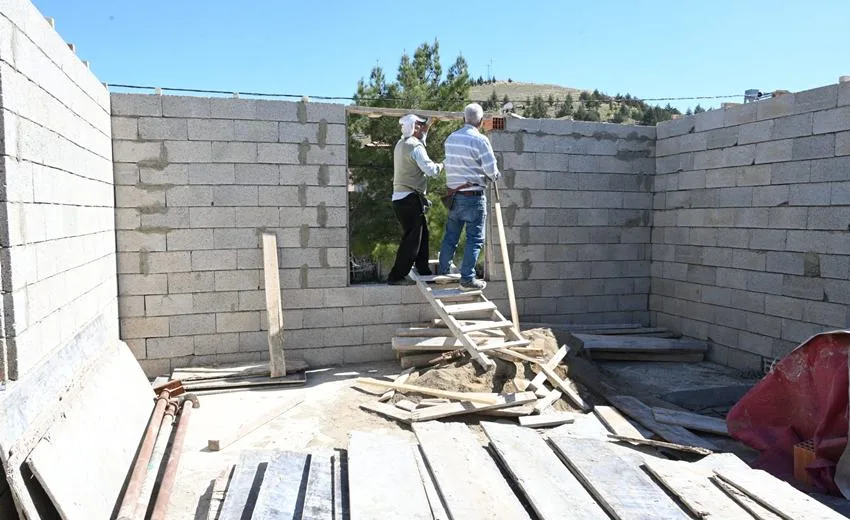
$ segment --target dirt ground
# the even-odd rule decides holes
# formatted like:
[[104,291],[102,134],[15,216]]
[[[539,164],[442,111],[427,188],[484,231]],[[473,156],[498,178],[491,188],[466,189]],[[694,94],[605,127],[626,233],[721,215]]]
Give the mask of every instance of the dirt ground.
[[[355,431],[394,430],[413,439],[413,434],[396,423],[360,409],[360,403],[375,400],[375,396],[351,388],[357,377],[377,377],[399,374],[397,362],[380,362],[307,372],[307,385],[268,390],[255,390],[199,396],[201,407],[193,411],[168,516],[183,519],[206,519],[213,481],[226,469],[237,462],[241,451],[248,449],[273,449],[312,453],[347,447],[349,433]],[[241,425],[272,410],[300,401],[298,405],[220,452],[207,451],[207,440],[225,436],[239,429]]]

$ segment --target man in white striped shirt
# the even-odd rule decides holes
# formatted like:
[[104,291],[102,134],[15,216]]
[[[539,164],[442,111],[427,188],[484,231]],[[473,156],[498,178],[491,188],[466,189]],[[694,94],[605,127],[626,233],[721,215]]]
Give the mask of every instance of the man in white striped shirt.
[[425,215],[425,211],[430,203],[425,196],[427,187],[427,177],[437,176],[442,168],[442,164],[431,161],[424,146],[424,141],[429,127],[424,119],[411,113],[399,119],[403,135],[394,147],[394,172],[392,202],[394,211],[402,227],[402,235],[394,264],[388,276],[388,285],[408,285],[416,283],[407,276],[414,264],[419,275],[430,275],[429,258],[429,234]]
[[465,125],[448,137],[445,143],[445,158],[444,162],[449,193],[454,193],[439,256],[439,273],[444,274],[449,272],[450,265],[455,253],[462,229],[466,227],[466,243],[460,270],[462,290],[482,289],[487,285],[483,280],[475,279],[475,266],[484,242],[487,208],[487,202],[484,192],[487,180],[497,181],[501,176],[490,142],[479,130],[484,114],[482,107],[475,102],[466,106],[464,112]]

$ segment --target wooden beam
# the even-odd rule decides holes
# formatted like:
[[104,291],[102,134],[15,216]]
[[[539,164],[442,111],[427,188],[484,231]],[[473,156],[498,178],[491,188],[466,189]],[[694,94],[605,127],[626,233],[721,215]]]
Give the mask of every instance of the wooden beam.
[[499,237],[500,247],[510,308],[512,321],[516,332],[520,331],[519,319],[513,283],[507,240],[504,226],[498,185],[494,182],[493,187],[495,195],[495,212]]
[[263,252],[263,268],[268,329],[268,341],[270,357],[269,366],[271,378],[287,375],[284,353],[284,326],[281,299],[281,292],[279,279],[277,237],[276,233],[264,232],[262,236]]
[[[401,372],[395,379],[394,382],[400,384],[404,384],[409,378],[413,372],[415,368],[411,367]],[[390,400],[395,394],[395,389],[390,389],[381,395],[378,400],[380,402],[385,402]]]
[[625,442],[637,445],[641,445],[650,446],[658,448],[665,448],[683,452],[692,453],[700,455],[709,455],[713,453],[711,450],[705,448],[694,446],[684,445],[676,443],[643,438],[644,437],[634,438],[613,434],[609,434],[609,438],[618,441]]
[[652,410],[654,418],[660,423],[680,426],[692,430],[700,431],[720,435],[729,436],[727,425],[725,420],[694,413],[655,407]]
[[537,397],[531,392],[521,392],[514,394],[509,394],[499,397],[497,402],[493,404],[486,404],[471,402],[455,402],[444,405],[439,405],[422,409],[418,409],[411,413],[410,421],[415,422],[428,421],[445,417],[468,414],[513,407],[535,402]]
[[284,451],[278,453],[268,462],[251,519],[262,520],[273,520],[281,518],[295,518],[300,516],[299,500],[305,477],[307,473],[309,456],[307,454]]
[[708,349],[705,341],[686,339],[672,339],[638,336],[616,336],[581,334],[573,334],[573,336],[581,341],[584,349],[592,352],[599,351],[638,352],[667,353],[704,352]]
[[363,384],[369,384],[375,386],[380,386],[397,390],[404,390],[425,395],[463,401],[468,401],[486,404],[494,404],[498,402],[497,398],[474,393],[464,392],[452,392],[415,385],[385,381],[369,378],[358,378],[356,383]]
[[639,439],[645,437],[641,432],[613,407],[597,405],[593,411],[603,424],[613,433],[620,436]]
[[524,427],[537,428],[557,426],[574,422],[575,420],[574,414],[567,412],[560,412],[552,414],[527,416],[519,417],[519,424]]
[[315,453],[310,456],[310,464],[305,493],[303,511],[300,520],[328,520],[332,518],[334,507],[333,468],[333,461],[334,457],[332,453],[326,452],[322,453]]
[[717,451],[717,446],[679,426],[663,424],[655,420],[651,408],[639,400],[633,397],[620,395],[621,396],[609,396],[608,399],[611,404],[627,415],[667,441],[681,445],[701,447],[713,451]]
[[[553,369],[559,365],[561,361],[565,358],[568,352],[568,348],[564,345],[545,363],[548,367]],[[530,385],[531,390],[536,390],[542,387],[543,384],[546,380],[546,374],[541,371],[531,381]]]

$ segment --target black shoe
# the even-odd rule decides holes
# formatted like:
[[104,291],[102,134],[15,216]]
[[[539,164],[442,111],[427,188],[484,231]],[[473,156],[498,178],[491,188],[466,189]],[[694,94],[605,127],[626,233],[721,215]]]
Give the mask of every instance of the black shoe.
[[407,286],[416,284],[417,283],[413,280],[408,278],[401,278],[403,279],[393,280],[388,280],[386,284],[390,285]]
[[433,273],[431,269],[429,267],[428,269],[422,270],[417,269],[417,271],[418,275],[423,276],[429,276],[433,275]]

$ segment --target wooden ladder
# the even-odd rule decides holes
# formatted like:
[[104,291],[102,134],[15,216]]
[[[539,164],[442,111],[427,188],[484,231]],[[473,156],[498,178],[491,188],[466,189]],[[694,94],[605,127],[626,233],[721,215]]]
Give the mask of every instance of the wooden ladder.
[[[498,349],[527,346],[531,341],[524,339],[512,322],[504,317],[493,302],[487,299],[481,290],[463,290],[457,285],[438,287],[431,285],[437,282],[459,281],[459,275],[439,275],[421,276],[411,272],[410,276],[416,281],[419,289],[448,328],[477,364],[485,371],[495,367],[495,363],[486,355],[487,351]],[[504,340],[494,343],[478,344],[469,334],[473,332],[493,331],[504,330]],[[470,325],[469,320],[483,320]]]

